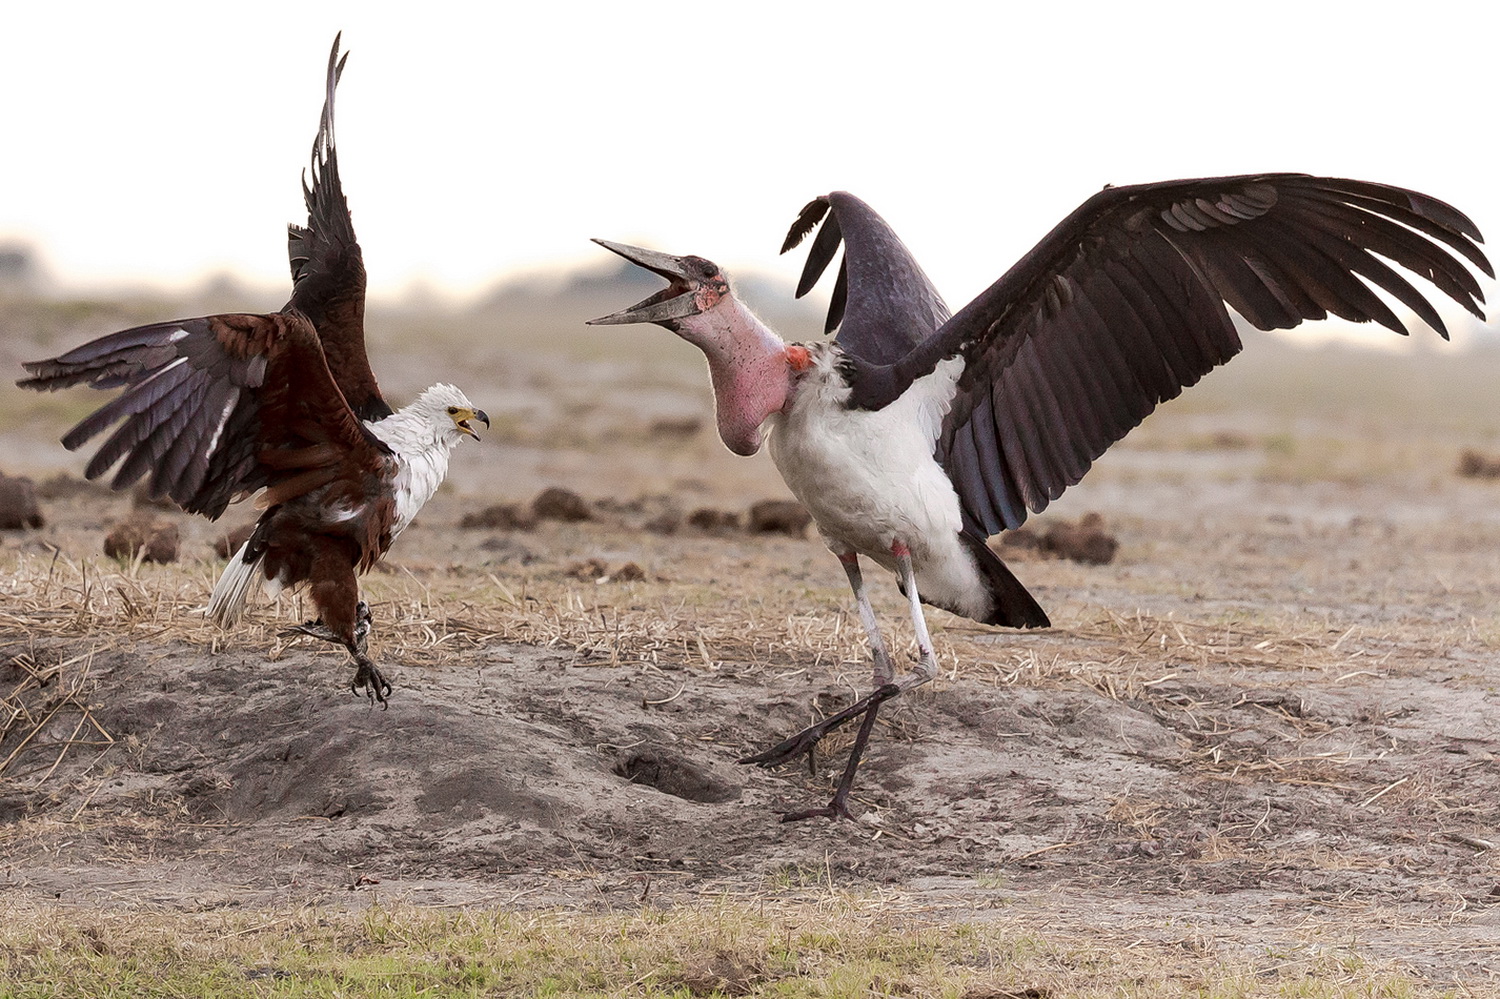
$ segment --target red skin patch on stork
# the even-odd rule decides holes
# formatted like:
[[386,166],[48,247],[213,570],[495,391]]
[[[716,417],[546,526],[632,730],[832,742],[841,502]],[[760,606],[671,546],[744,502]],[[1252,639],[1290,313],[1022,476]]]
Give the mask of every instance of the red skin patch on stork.
[[890,549],[893,556],[900,557],[910,557],[911,551],[905,544],[898,540],[892,542]]
[[810,353],[806,347],[799,345],[789,345],[785,351],[788,363],[793,370],[799,373],[806,371],[813,365]]

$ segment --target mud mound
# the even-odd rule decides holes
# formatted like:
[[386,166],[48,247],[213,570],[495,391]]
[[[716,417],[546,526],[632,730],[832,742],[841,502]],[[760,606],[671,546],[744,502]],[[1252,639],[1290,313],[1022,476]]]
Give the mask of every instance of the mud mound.
[[[802,763],[769,773],[734,763],[849,701],[848,690],[764,677],[589,665],[562,651],[491,643],[444,666],[390,668],[397,689],[386,712],[349,693],[343,656],[297,650],[272,663],[249,650],[219,654],[177,644],[114,650],[91,657],[92,719],[116,741],[83,743],[61,756],[54,738],[0,739],[0,758],[15,757],[0,787],[0,816],[59,830],[31,852],[13,851],[13,868],[36,880],[52,866],[125,850],[170,859],[180,871],[213,856],[216,878],[257,885],[299,878],[488,878],[586,867],[615,871],[680,870],[692,876],[754,883],[789,868],[834,869],[880,880],[1005,869],[1009,880],[1099,886],[1127,877],[1139,892],[1277,890],[1405,897],[1441,871],[1483,905],[1496,883],[1487,861],[1444,832],[1455,820],[1425,807],[1424,797],[1492,803],[1500,787],[1481,747],[1495,743],[1495,713],[1442,686],[1445,669],[1387,693],[1383,706],[1348,688],[1266,689],[1260,698],[1208,670],[1181,665],[1134,697],[1111,698],[1088,688],[1002,688],[963,680],[886,704],[855,794],[856,822],[777,824],[777,812],[825,802],[851,732],[829,738],[813,779]],[[1360,862],[1325,870],[1291,858],[1333,847]],[[37,686],[14,711],[39,717],[48,689]],[[80,657],[81,643],[40,650],[55,663]],[[66,737],[76,720],[62,711],[47,730]],[[1396,793],[1409,782],[1421,786],[1421,797]]]
[[1054,520],[1042,527],[1025,526],[1006,532],[999,541],[998,552],[1007,559],[1058,558],[1087,564],[1104,565],[1113,561],[1119,547],[1118,539],[1105,529],[1103,517],[1097,513],[1088,513],[1077,521]]

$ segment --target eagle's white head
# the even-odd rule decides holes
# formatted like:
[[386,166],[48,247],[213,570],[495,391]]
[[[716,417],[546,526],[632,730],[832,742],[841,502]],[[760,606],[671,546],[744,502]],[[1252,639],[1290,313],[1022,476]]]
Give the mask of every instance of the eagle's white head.
[[446,455],[464,436],[479,439],[474,424],[481,421],[487,429],[490,424],[487,414],[474,406],[460,390],[449,384],[437,384],[427,389],[412,402],[384,419],[365,423],[366,428],[399,455],[413,456],[442,453],[442,464],[446,469]]
[[371,426],[378,431],[379,425],[399,416],[402,420],[404,435],[424,441],[439,442],[452,447],[465,437],[480,439],[474,425],[478,421],[488,428],[491,423],[486,413],[472,404],[462,391],[452,385],[439,383],[427,389],[410,404],[386,420]]

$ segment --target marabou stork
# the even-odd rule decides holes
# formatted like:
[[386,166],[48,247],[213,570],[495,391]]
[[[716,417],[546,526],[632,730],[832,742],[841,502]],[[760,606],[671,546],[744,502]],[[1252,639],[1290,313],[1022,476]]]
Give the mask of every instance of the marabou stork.
[[[757,452],[765,423],[773,461],[847,572],[873,657],[873,691],[854,705],[742,762],[771,766],[807,753],[828,730],[863,715],[863,722],[836,792],[827,806],[783,815],[783,822],[815,816],[848,816],[847,797],[880,703],[935,677],[937,665],[921,607],[922,601],[985,623],[1023,628],[1048,626],[1046,613],[986,544],[985,538],[1020,524],[1082,478],[1094,460],[1153,410],[1242,349],[1229,308],[1263,331],[1333,316],[1409,332],[1376,287],[1448,337],[1433,304],[1385,261],[1414,272],[1482,319],[1482,290],[1464,261],[1493,278],[1476,226],[1462,213],[1432,197],[1382,184],[1281,173],[1107,187],[1070,214],[1004,275],[954,316],[885,220],[862,201],[843,191],[815,199],[800,212],[781,251],[793,249],[819,224],[796,294],[808,293],[844,244],[826,325],[834,340],[789,346],[744,307],[715,263],[598,240],[601,245],[668,280],[668,288],[595,324],[655,323],[680,335],[706,353],[723,443],[742,456]],[[917,668],[899,680],[864,591],[860,555],[894,572],[908,600],[918,647]]]

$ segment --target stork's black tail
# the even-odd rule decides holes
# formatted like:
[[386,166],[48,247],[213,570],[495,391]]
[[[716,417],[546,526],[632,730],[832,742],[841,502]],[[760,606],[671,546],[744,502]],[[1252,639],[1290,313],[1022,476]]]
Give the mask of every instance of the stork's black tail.
[[1016,628],[1050,627],[1050,621],[1044,610],[1002,561],[983,540],[967,532],[961,532],[960,537],[975,559],[993,599],[993,610],[983,623]]

